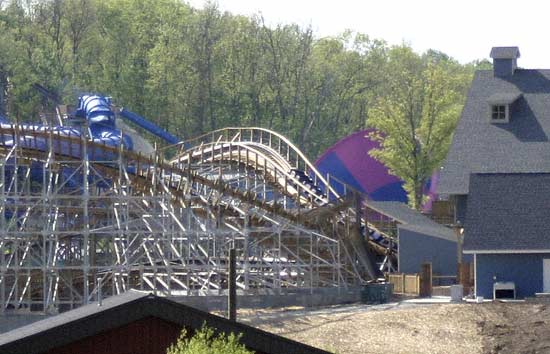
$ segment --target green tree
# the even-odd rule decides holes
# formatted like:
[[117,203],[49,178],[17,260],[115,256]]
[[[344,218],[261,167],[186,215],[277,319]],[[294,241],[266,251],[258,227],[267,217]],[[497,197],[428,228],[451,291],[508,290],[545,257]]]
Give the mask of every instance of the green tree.
[[[37,121],[41,113],[53,113],[53,106],[33,88],[39,83],[67,104],[75,104],[77,95],[87,91],[111,95],[117,105],[126,106],[183,139],[226,126],[260,126],[282,132],[313,158],[342,137],[366,127],[369,120],[375,122],[385,104],[402,98],[408,75],[416,80],[409,93],[419,102],[426,98],[425,88],[448,84],[436,80],[460,81],[452,90],[459,104],[465,96],[465,80],[455,78],[471,75],[475,69],[490,66],[486,61],[460,65],[443,53],[432,50],[421,56],[409,51],[390,48],[384,41],[371,39],[366,35],[348,31],[336,37],[316,38],[310,29],[293,24],[270,26],[260,16],[246,17],[220,11],[213,1],[198,11],[180,0],[0,0],[0,111],[19,121]],[[434,71],[431,81],[427,79],[428,63],[442,72]]]
[[378,130],[371,136],[381,143],[381,148],[370,151],[371,155],[385,164],[393,174],[404,180],[404,187],[408,194],[410,207],[419,208],[423,201],[422,189],[431,174],[441,163],[446,155],[453,131],[459,116],[465,95],[464,91],[471,78],[470,72],[466,70],[447,56],[435,51],[429,51],[423,56],[416,55],[409,46],[392,47],[385,72],[387,79],[387,91],[378,99],[369,116],[368,124]]
[[166,354],[253,354],[253,352],[246,349],[239,341],[240,336],[237,336],[232,333],[227,336],[222,333],[217,336],[214,336],[214,330],[204,327],[196,333],[193,337],[188,337],[188,332],[184,329],[176,343],[169,347]]
[[365,128],[370,107],[381,90],[383,83],[380,69],[386,61],[386,46],[384,42],[371,39],[365,35],[347,32],[336,38],[325,38],[317,40],[313,46],[312,55],[306,76],[307,82],[303,100],[304,112],[302,118],[297,125],[301,128],[300,135],[294,139],[302,149],[314,155],[321,153],[337,139],[356,131]]

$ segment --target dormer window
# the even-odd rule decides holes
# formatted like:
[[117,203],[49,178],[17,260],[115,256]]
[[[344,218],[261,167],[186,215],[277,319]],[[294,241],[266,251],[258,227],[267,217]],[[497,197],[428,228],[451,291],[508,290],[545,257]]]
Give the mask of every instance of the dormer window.
[[489,97],[487,101],[489,105],[489,119],[491,123],[508,123],[511,118],[511,108],[513,104],[521,95],[517,93],[496,93]]
[[508,110],[506,105],[492,105],[492,114],[491,119],[494,121],[507,121],[507,110]]
[[491,58],[493,58],[493,63],[494,77],[505,78],[513,76],[515,71],[517,68],[517,60],[520,56],[520,53],[518,47],[493,47],[490,54]]

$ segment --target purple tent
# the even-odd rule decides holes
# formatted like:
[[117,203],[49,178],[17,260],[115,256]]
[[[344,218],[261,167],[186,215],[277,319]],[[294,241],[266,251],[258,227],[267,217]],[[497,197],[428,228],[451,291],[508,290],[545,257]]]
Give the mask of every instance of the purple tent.
[[[366,194],[373,200],[382,201],[394,201],[407,202],[407,196],[403,186],[403,181],[388,172],[388,168],[368,154],[371,149],[380,147],[379,143],[368,138],[373,129],[356,132],[340,140],[321,155],[315,163],[318,170],[324,175],[328,174]],[[425,211],[431,209],[431,201],[435,196],[436,183],[428,183],[425,193],[431,198],[424,207]],[[343,187],[335,183],[331,183],[338,193],[343,193]],[[431,181],[436,182],[438,177],[435,173]]]

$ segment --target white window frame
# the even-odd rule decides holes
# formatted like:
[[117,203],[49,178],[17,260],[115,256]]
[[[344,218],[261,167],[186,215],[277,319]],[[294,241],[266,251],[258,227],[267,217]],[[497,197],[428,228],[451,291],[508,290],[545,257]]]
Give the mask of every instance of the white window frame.
[[[496,104],[494,103],[489,105],[489,119],[491,123],[508,123],[510,118],[510,105],[508,104]],[[497,119],[493,118],[493,111],[494,107],[498,107],[502,105],[505,109],[504,114],[505,112],[505,116],[504,119]]]

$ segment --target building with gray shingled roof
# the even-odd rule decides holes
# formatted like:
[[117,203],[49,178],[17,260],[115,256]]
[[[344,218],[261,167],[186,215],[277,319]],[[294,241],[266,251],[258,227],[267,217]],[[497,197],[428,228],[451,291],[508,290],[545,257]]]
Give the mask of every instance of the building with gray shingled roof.
[[329,354],[328,352],[237,322],[229,320],[153,294],[131,290],[125,293],[105,299],[100,303],[92,303],[4,333],[0,337],[0,353],[21,354],[67,354],[108,353],[157,354],[165,353],[168,346],[175,342],[184,327],[190,335],[204,326],[212,329],[215,334],[230,334],[241,335],[239,342],[254,353],[263,354],[295,353],[312,354]]
[[457,239],[455,231],[434,221],[416,210],[410,208],[407,204],[395,201],[377,201],[369,200],[365,203],[371,210],[392,218],[397,224],[397,242],[399,246],[398,259],[398,271],[402,273],[420,273],[422,263],[431,263],[433,275],[452,276],[456,274],[457,268]]
[[539,292],[550,292],[550,167],[550,70],[519,69],[516,64],[520,54],[518,47],[497,47],[490,50],[494,69],[476,72],[446,160],[442,168],[438,192],[452,202],[455,208],[455,224],[464,226],[464,254],[473,254],[476,281],[475,288],[476,295],[491,298],[500,286],[514,288],[516,292],[508,292],[521,297],[527,297]]

